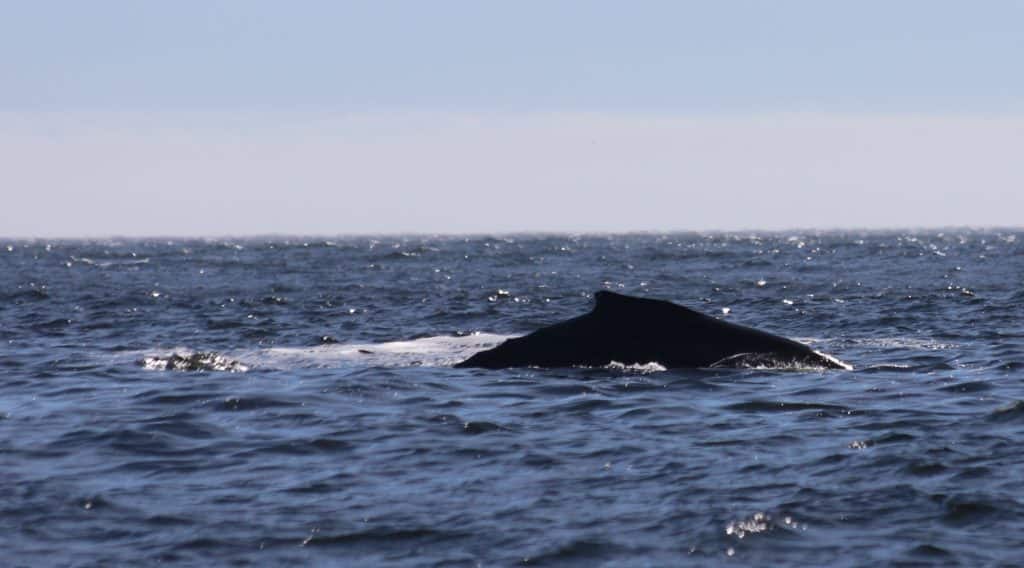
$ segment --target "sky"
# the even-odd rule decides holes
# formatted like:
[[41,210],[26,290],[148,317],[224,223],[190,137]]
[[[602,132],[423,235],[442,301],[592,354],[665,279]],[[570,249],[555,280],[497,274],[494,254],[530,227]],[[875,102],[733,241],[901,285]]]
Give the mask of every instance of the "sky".
[[1024,72],[1024,2],[868,1],[522,1],[512,2],[396,1],[15,1],[0,0],[0,237],[176,236],[719,230],[1024,226]]

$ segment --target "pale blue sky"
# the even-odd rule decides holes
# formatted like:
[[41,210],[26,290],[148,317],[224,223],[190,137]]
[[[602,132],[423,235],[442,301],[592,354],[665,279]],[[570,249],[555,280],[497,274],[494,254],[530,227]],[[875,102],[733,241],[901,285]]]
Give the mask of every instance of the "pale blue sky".
[[4,1],[0,19],[0,104],[7,109],[307,108],[353,110],[389,108],[463,110],[717,111],[802,110],[909,112],[987,112],[1021,110],[1024,76],[1020,69],[1024,47],[1024,3],[1017,1],[703,1],[577,2],[325,1],[44,1]]
[[[1024,140],[1024,2],[863,1],[565,2],[92,1],[0,1],[0,148],[11,162],[0,171],[6,206],[0,213],[0,235],[216,234],[515,231],[520,230],[641,230],[1022,224],[1010,211],[1024,211],[1024,169],[1018,156]],[[187,214],[145,219],[153,207]]]

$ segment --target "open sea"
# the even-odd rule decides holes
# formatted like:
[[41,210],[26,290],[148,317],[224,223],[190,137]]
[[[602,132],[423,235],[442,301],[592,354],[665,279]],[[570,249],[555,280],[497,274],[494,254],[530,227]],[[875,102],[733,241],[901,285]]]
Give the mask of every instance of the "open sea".
[[[1024,566],[1024,231],[952,229],[946,231],[482,236],[478,237],[268,238],[213,240],[0,241],[0,565],[7,566],[513,566]],[[854,366],[852,371],[765,368],[664,370],[655,365],[557,369],[457,370],[450,365],[501,341],[586,312],[601,288],[670,301],[809,344]]]

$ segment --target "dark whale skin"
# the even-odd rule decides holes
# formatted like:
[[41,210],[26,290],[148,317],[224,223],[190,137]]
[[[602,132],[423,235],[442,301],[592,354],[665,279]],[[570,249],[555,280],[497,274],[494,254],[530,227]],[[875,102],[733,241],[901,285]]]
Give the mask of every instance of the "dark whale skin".
[[689,368],[735,366],[770,361],[773,366],[816,367],[831,369],[852,369],[848,365],[830,356],[819,353],[799,342],[715,318],[667,301],[634,297],[607,291],[595,292],[595,307],[587,314],[537,330],[525,336],[508,340],[494,348],[477,353],[454,366],[476,368],[604,366],[614,361],[627,365],[657,363],[667,368]]

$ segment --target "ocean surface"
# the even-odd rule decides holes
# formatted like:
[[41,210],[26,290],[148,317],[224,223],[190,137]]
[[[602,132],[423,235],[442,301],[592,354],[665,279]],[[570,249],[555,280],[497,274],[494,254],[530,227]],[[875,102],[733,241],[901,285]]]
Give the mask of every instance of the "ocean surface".
[[[283,238],[208,240],[1,241],[0,250],[0,564],[7,566],[291,565],[332,566],[1020,566],[1024,555],[1024,231],[950,231],[459,237]],[[450,366],[478,350],[589,310],[594,292],[605,289],[677,302],[707,313],[805,342],[854,366],[852,371],[765,368],[665,370],[656,365],[556,369],[458,370]]]

